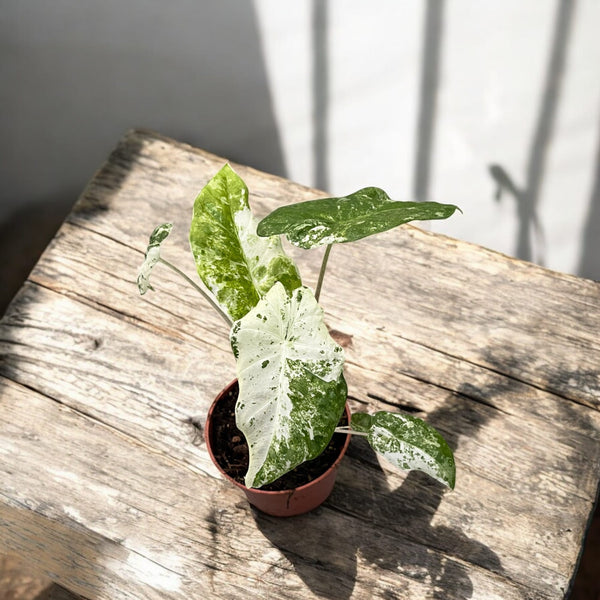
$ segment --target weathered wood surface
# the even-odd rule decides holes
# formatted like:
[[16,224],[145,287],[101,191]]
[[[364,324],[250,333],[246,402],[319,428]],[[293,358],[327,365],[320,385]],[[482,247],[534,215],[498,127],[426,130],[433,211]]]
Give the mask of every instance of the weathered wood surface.
[[[225,160],[147,132],[129,132],[92,182],[15,299],[0,326],[0,549],[26,556],[62,585],[89,598],[272,598],[551,599],[566,598],[600,479],[600,284],[548,271],[471,245],[409,227],[334,249],[322,296],[329,324],[346,347],[351,404],[414,411],[442,430],[456,451],[457,489],[449,493],[423,475],[401,473],[378,461],[361,440],[353,440],[330,501],[313,513],[284,521],[255,513],[236,489],[220,479],[192,422],[202,422],[212,398],[235,374],[223,321],[202,300],[165,269],[155,272],[155,292],[139,298],[134,282],[148,236],[155,225],[170,219],[176,226],[163,254],[192,274],[195,270],[186,239],[193,197]],[[254,210],[262,215],[280,203],[316,197],[316,191],[234,164],[249,186]],[[315,284],[321,254],[293,250],[306,284]]]

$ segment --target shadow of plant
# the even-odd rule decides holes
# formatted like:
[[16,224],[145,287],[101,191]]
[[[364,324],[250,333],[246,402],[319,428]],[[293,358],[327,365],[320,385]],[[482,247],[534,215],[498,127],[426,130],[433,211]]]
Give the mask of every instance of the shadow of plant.
[[[465,563],[471,563],[499,574],[503,572],[499,556],[484,544],[465,535],[459,527],[435,526],[432,522],[446,491],[445,487],[420,472],[410,472],[398,489],[391,489],[374,453],[364,439],[352,439],[347,456],[348,460],[342,462],[333,494],[324,506],[306,515],[284,520],[272,518],[255,511],[254,516],[259,529],[289,559],[297,573],[315,594],[332,599],[343,599],[351,597],[356,581],[359,561],[378,568],[372,572],[373,597],[405,598],[412,580],[432,590],[433,598],[464,600],[472,597],[473,587]],[[473,402],[465,402],[463,392],[470,397],[473,391],[466,383],[464,389],[448,398],[444,406],[428,415],[425,420],[442,431],[454,451],[458,445],[458,430],[462,436],[472,437],[494,413],[493,408]],[[403,575],[405,588],[388,588],[379,576],[378,569]],[[505,386],[477,392],[488,395],[506,392],[512,381],[507,379]]]
[[[472,598],[477,592],[471,573],[490,571],[490,582],[505,579],[507,587],[527,598],[546,597],[549,584],[540,579],[539,586],[529,579],[536,572],[535,565],[529,576],[513,571],[506,573],[497,550],[485,544],[485,533],[478,539],[467,534],[478,517],[469,505],[470,490],[461,486],[461,464],[459,459],[456,493],[451,527],[434,519],[448,490],[420,472],[410,472],[398,487],[392,488],[373,451],[362,438],[354,438],[338,473],[338,481],[330,498],[323,506],[308,514],[281,520],[252,510],[258,529],[284,557],[273,564],[274,574],[287,586],[294,586],[285,574],[293,570],[315,596],[343,600],[351,597],[358,585],[373,598],[397,599],[414,597],[416,588],[422,590],[422,596],[448,600]],[[594,401],[600,391],[600,377],[589,370],[569,368],[558,356],[549,356],[547,368],[537,373],[534,382],[522,380],[521,352],[507,344],[482,349],[480,374],[449,392],[438,409],[422,416],[441,432],[456,452],[462,441],[477,438],[492,422],[499,427],[514,399],[513,420],[523,418],[530,412],[536,420],[545,419],[562,454],[549,469],[565,467],[567,480],[577,487],[577,515],[553,522],[554,531],[538,530],[548,543],[561,543],[560,553],[574,570],[579,540],[560,541],[565,527],[585,516],[587,502],[591,516],[598,480],[592,473],[600,467],[600,431]],[[567,494],[555,496],[544,487],[547,478],[536,479],[535,464],[530,463],[532,480],[528,487],[529,501],[547,506],[549,517],[569,513],[574,497]],[[574,582],[567,580],[575,574],[563,571],[566,580],[562,590],[566,595]],[[505,439],[507,452],[518,439]],[[510,493],[512,483],[508,480],[506,490]],[[521,554],[520,560],[527,561],[529,556]],[[529,557],[538,564],[533,552]],[[540,393],[541,403],[534,402]],[[551,558],[556,548],[545,557]]]

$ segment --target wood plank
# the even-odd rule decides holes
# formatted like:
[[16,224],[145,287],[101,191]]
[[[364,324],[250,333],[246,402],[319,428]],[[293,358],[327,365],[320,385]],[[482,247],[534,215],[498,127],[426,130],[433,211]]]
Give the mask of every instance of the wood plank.
[[[88,305],[79,306],[71,300],[60,296],[52,298],[53,294],[42,288],[36,292],[43,295],[32,303],[36,313],[43,312],[33,320],[27,310],[28,302],[24,299],[20,302],[19,325],[16,333],[25,332],[22,338],[13,339],[19,349],[19,361],[27,358],[29,363],[34,365],[43,358],[48,372],[53,373],[46,383],[37,379],[37,370],[28,378],[26,368],[21,365],[19,376],[29,387],[37,386],[53,397],[60,393],[71,370],[74,351],[84,352],[84,356],[89,355],[91,347],[98,351],[94,344],[73,343],[81,339],[81,334],[76,332],[72,341],[62,340],[58,348],[50,346],[48,340],[55,346],[53,334],[56,330],[56,323],[61,314],[75,323],[84,323],[94,331],[102,332],[102,339],[111,339],[111,344],[103,348],[104,356],[99,367],[93,366],[88,357],[87,368],[88,381],[107,379],[115,386],[105,390],[105,395],[68,393],[69,401],[76,400],[74,407],[87,414],[93,414],[104,422],[111,421],[116,429],[127,432],[149,446],[158,447],[172,456],[185,457],[184,449],[196,451],[195,446],[190,446],[189,432],[186,428],[166,427],[161,422],[168,420],[169,414],[163,416],[160,410],[156,410],[156,402],[144,400],[152,405],[153,411],[145,410],[142,402],[146,395],[138,393],[132,396],[127,381],[114,381],[112,374],[106,374],[106,366],[128,362],[130,373],[145,368],[160,374],[159,379],[169,379],[173,364],[167,363],[165,372],[161,373],[165,367],[159,359],[156,365],[148,366],[156,357],[146,354],[139,357],[130,353],[131,349],[125,342],[135,337],[147,347],[152,347],[152,343],[145,342],[145,331],[138,331],[135,335],[131,333],[132,326],[128,323],[124,325],[117,319],[103,313],[96,315]],[[381,477],[378,467],[366,478],[362,466],[360,465],[349,479],[351,490],[340,498],[345,511],[351,511],[354,504],[363,496],[366,482],[371,504],[374,496],[371,490],[379,488],[380,502],[386,503],[391,490],[376,483]],[[490,542],[490,532],[499,531],[502,538],[496,543],[498,548],[505,543],[518,552],[532,550],[513,540],[504,540],[502,529],[498,530],[497,521],[512,519],[511,511],[523,514],[527,519],[526,506],[511,506],[507,514],[496,514],[495,519],[487,523],[488,532],[480,517],[478,523],[479,531],[475,532]],[[539,496],[539,479],[547,476],[545,466],[519,458],[517,464],[529,464],[532,472],[525,475],[521,472],[510,473],[514,478],[525,482],[529,487],[520,491],[526,503],[530,501],[528,495]],[[495,433],[501,444],[511,444],[521,439],[531,439],[531,432],[515,426],[519,419],[513,419],[513,423],[501,428],[502,433]],[[487,455],[480,452],[485,446],[475,444],[472,453],[468,453],[461,465],[463,472],[469,468],[473,458],[480,458],[480,466],[487,471],[486,477],[494,476],[495,472],[490,475]],[[545,520],[549,515],[545,515],[541,522],[521,523],[518,530],[527,532],[526,541],[535,540],[540,531],[545,531]],[[408,506],[412,502],[419,503],[419,497],[439,497],[425,486],[412,489],[411,502],[404,501]],[[449,515],[451,521],[465,522],[466,513],[472,510],[472,505],[460,506],[468,497],[468,492],[458,503],[459,514]],[[513,495],[513,489],[500,489],[492,488],[488,502],[493,502]],[[554,535],[563,537],[568,529],[573,536],[582,535],[581,529],[574,529],[567,522],[561,529],[557,520]],[[474,418],[472,409],[464,401],[462,406],[454,406],[454,414]],[[412,524],[408,530],[424,540],[431,541],[432,530],[428,532],[427,526],[422,532]],[[517,561],[515,568],[516,577],[523,576],[529,564]],[[500,463],[501,469],[495,479],[502,481],[506,474],[501,471],[515,459],[514,453],[505,463]],[[444,426],[450,430],[469,431],[462,424],[452,421]],[[61,363],[61,356],[65,346],[71,349],[70,359]],[[480,481],[457,490],[480,489],[482,485]],[[111,414],[96,412],[107,405],[116,408]],[[128,415],[144,415],[144,422],[141,426],[139,419],[129,420]],[[566,465],[581,465],[585,463],[580,460],[565,460]],[[181,427],[187,421],[183,410],[177,424]],[[389,475],[397,484],[403,481],[392,471]],[[170,408],[175,411],[181,404],[178,399],[172,402]],[[573,507],[572,501],[566,493],[564,499],[568,507]],[[561,518],[565,505],[559,504],[557,517]],[[493,408],[482,405],[481,409],[494,414]],[[434,386],[432,392],[441,391],[447,397],[447,391]],[[51,330],[44,333],[43,326],[51,322]],[[490,416],[475,416],[475,421],[483,421]],[[515,436],[513,440],[506,438],[505,429]],[[552,501],[556,503],[556,490],[552,490]],[[456,549],[450,544],[447,551],[455,553]],[[580,473],[576,472],[571,475],[576,482]],[[381,521],[382,528],[389,529],[390,525]],[[29,356],[25,350],[28,346],[34,354]],[[175,364],[181,360],[181,356],[174,355]],[[434,407],[440,404],[440,397],[433,402]],[[187,458],[197,465],[197,457]],[[549,445],[549,455],[556,450]],[[144,362],[132,366],[136,359]],[[127,406],[132,400],[136,402],[131,408]],[[115,354],[112,358],[107,354],[110,350]],[[509,558],[503,554],[502,558],[505,563]],[[372,381],[367,383],[364,389],[368,389]],[[538,565],[537,561],[534,566],[537,575]],[[479,498],[479,502],[485,503],[485,498]],[[375,384],[379,379],[380,373],[376,375]],[[66,322],[62,330],[67,333]],[[43,337],[36,337],[39,330]],[[156,337],[152,331],[148,337]],[[543,503],[543,498],[538,498],[539,502]],[[12,322],[10,317],[6,325]],[[100,386],[96,385],[96,390],[100,390]],[[357,489],[356,482],[361,482]],[[103,332],[108,328],[108,333]]]
[[[235,598],[251,578],[254,597],[433,597],[516,598],[562,598],[567,591],[596,495],[600,468],[599,358],[600,285],[518,262],[477,247],[405,227],[385,235],[334,249],[323,295],[327,322],[346,347],[348,380],[354,407],[405,409],[420,415],[443,431],[455,449],[458,467],[457,490],[448,494],[419,474],[405,475],[382,464],[358,441],[353,442],[331,500],[315,514],[285,522],[253,514],[237,492],[219,481],[191,419],[201,424],[211,399],[235,372],[226,333],[219,317],[165,268],[156,276],[157,293],[138,297],[134,282],[148,234],[161,220],[173,220],[177,229],[164,252],[191,274],[194,270],[186,239],[192,198],[224,160],[151,134],[131,131],[92,182],[0,324],[0,372],[5,378],[0,434],[1,505],[12,549],[28,554],[45,538],[42,554],[80,534],[84,557],[108,541],[117,580],[130,597],[123,573],[137,576],[122,553],[121,532],[135,527],[126,503],[144,515],[144,539],[125,549],[163,566],[164,584],[172,566],[160,556],[161,539],[175,547],[184,567],[173,569],[184,578],[172,597],[186,597],[192,585]],[[250,187],[252,205],[261,215],[279,203],[316,197],[318,192],[236,165]],[[102,463],[101,483],[121,500],[100,527],[91,507],[98,476],[90,467]],[[307,284],[315,283],[319,254],[292,249]],[[86,516],[65,518],[56,508],[64,494],[68,485],[71,507],[90,506]],[[47,558],[46,570],[80,594],[76,577]],[[228,552],[227,566],[198,558],[216,549]],[[69,478],[55,475],[73,468],[85,485],[74,491]],[[18,474],[12,467],[15,439],[23,457]],[[80,460],[75,448],[88,437],[95,442]],[[176,504],[163,514],[162,493]],[[56,540],[43,537],[46,519]],[[189,519],[191,507],[211,508]],[[219,593],[210,586],[221,577],[225,586]],[[114,575],[102,565],[101,584]],[[40,422],[30,423],[33,410]]]
[[[400,391],[406,399],[403,404],[427,413],[440,408],[450,390],[470,397],[485,402],[521,418],[529,415],[531,406],[535,407],[541,417],[550,423],[557,418],[566,419],[560,413],[563,403],[555,397],[544,403],[548,395],[535,388],[504,378],[493,372],[483,369],[402,339],[391,339],[388,333],[371,327],[355,325],[345,329],[351,332],[353,343],[347,350],[351,374],[356,365],[367,371],[370,364],[378,364],[378,372],[353,376],[357,380],[352,389],[366,402],[382,407],[367,396],[387,397],[392,404],[403,405],[402,399],[390,401],[392,389]],[[148,321],[143,300],[136,304],[133,281],[121,280],[122,270],[102,274],[101,282],[86,278],[88,273],[97,274],[99,269],[82,268],[72,250],[62,239],[68,239],[76,249],[83,241],[77,235],[88,234],[88,247],[93,239],[87,232],[74,228],[58,241],[54,253],[61,257],[60,270],[47,267],[49,261],[43,260],[31,278],[36,282],[59,290],[74,289],[77,281],[91,303],[100,301],[103,293],[117,312],[130,311],[130,318]],[[207,313],[200,311],[186,311],[184,303],[167,291],[166,297],[162,292],[151,296],[162,300],[163,310],[153,310],[151,322],[161,323],[158,331],[161,337],[147,343],[148,348],[157,348],[167,335],[177,338],[185,334],[188,343],[199,345],[193,337],[194,331],[207,331],[206,326],[211,320],[197,318]],[[26,339],[19,340],[21,347],[29,340],[29,346],[42,348],[48,334],[41,329],[41,338],[35,338],[30,329],[22,329],[22,315],[18,315],[16,331],[26,331]],[[175,366],[182,363],[181,353],[175,353],[173,359],[161,373],[161,379],[172,379],[177,373]],[[227,358],[230,358],[221,326],[221,335],[210,340],[210,344],[220,345]],[[126,346],[113,361],[131,361],[131,349]],[[39,319],[43,324],[48,321],[50,312],[55,312],[51,301],[43,300],[48,312]],[[579,431],[586,423],[581,417],[569,431]],[[94,328],[98,333],[105,326],[102,315]],[[594,434],[598,423],[597,415],[591,415],[595,423],[587,429]],[[516,387],[519,392],[511,395],[498,393]],[[210,380],[216,392],[223,380]],[[427,385],[422,379],[427,376],[434,381],[435,387]],[[98,249],[93,255],[101,262],[106,261]],[[194,361],[200,364],[209,359],[200,355]],[[575,409],[570,411],[573,418],[584,413]],[[172,387],[163,391],[166,396],[175,393]],[[204,413],[211,398],[206,398],[202,408]],[[20,304],[22,310],[29,303],[24,298]],[[81,316],[78,320],[88,322],[91,317]],[[117,340],[112,332],[103,337]],[[15,319],[9,315],[6,325],[10,325]],[[115,290],[109,297],[105,292],[107,288]],[[63,374],[53,380],[62,381],[67,375]],[[379,351],[382,347],[390,349],[384,355]],[[541,431],[548,427],[547,423],[538,425]],[[22,380],[29,385],[34,385],[33,380]],[[140,365],[135,367],[135,373],[144,366]],[[38,359],[34,357],[29,361],[35,364]],[[402,373],[398,373],[398,365],[402,365]],[[182,315],[177,319],[173,316],[178,312]],[[59,390],[46,391],[55,395]],[[147,350],[141,357],[145,362]],[[466,379],[470,382],[468,386],[463,385]],[[191,398],[188,407],[196,401]],[[72,339],[67,345],[75,346]],[[424,404],[423,397],[431,400]],[[189,331],[190,322],[195,326]],[[47,356],[47,347],[42,352]],[[410,377],[401,377],[409,372]],[[382,381],[386,387],[382,392]],[[173,385],[180,385],[177,379]],[[203,341],[207,341],[203,332]],[[438,375],[441,366],[442,374]]]
[[[458,489],[446,498],[447,506],[436,506],[437,518],[452,523],[469,524],[475,507],[478,517],[472,535],[488,544],[517,582],[526,575],[539,577],[539,568],[573,570],[579,541],[583,535],[582,514],[592,509],[597,481],[590,464],[600,465],[597,419],[592,440],[581,433],[579,420],[574,425],[563,415],[564,431],[557,439],[553,432],[555,414],[565,402],[555,398],[550,420],[524,420],[522,415],[510,415],[435,386],[426,386],[430,392],[421,396],[430,403],[422,415],[441,429],[452,440],[458,430],[463,436],[454,442],[459,469]],[[168,362],[159,354],[133,352],[128,341],[134,339],[146,349],[157,346],[156,334],[79,304],[42,288],[34,305],[36,322],[20,313],[21,321],[12,341],[19,348],[18,373],[12,376],[25,385],[68,403],[73,408],[135,438],[146,446],[185,461],[196,469],[217,476],[202,446],[195,445],[189,418],[199,406],[204,415],[211,399],[194,395],[195,381],[190,382],[191,392],[173,375],[184,357],[178,351],[170,351]],[[391,490],[405,485],[404,475],[392,470],[387,473],[388,483],[382,487],[380,468],[373,459],[371,472],[364,473],[364,457],[347,481],[350,488],[345,495],[340,487],[340,508],[351,513],[353,504],[363,505],[376,491],[385,505]],[[441,499],[440,494],[423,483],[409,486],[399,497],[402,506]],[[82,334],[76,330],[69,334],[67,321],[83,324],[111,342],[91,352],[88,346],[76,343]],[[383,373],[363,370],[349,377],[351,389],[374,390]],[[420,528],[415,524],[398,531],[427,543],[440,543],[431,527]],[[85,387],[81,388],[71,365],[86,362]],[[451,535],[442,550],[464,560]],[[520,539],[509,537],[497,523],[512,521]],[[58,347],[52,334],[64,314],[63,335]],[[113,364],[128,364],[125,378],[115,377]],[[40,379],[38,366],[42,360],[47,379]],[[572,414],[588,412],[584,407],[573,405]],[[382,529],[396,528],[395,524],[381,520]],[[134,388],[127,377],[140,372]],[[369,400],[374,408],[386,408],[377,401]],[[486,505],[495,507],[492,515],[483,509]],[[211,377],[218,378],[219,368],[210,371]],[[70,348],[70,356],[62,357],[65,346]],[[522,559],[535,551],[536,560]],[[46,323],[52,323],[50,332],[43,329]],[[384,380],[395,374],[383,371]],[[534,503],[540,514],[530,512]],[[471,498],[473,489],[478,490],[476,498]],[[7,355],[7,366],[14,360]],[[218,386],[217,378],[209,385]],[[556,471],[560,464],[560,480]]]
[[[399,537],[359,519],[353,519],[329,505],[299,518],[281,520],[254,513],[234,487],[213,478],[201,478],[178,462],[155,454],[125,435],[12,382],[2,380],[1,430],[19,459],[19,469],[9,471],[2,460],[2,547],[41,559],[40,567],[59,583],[89,598],[188,598],[193,597],[304,598],[325,596],[340,598],[402,597],[406,593],[412,598],[428,598],[432,586],[444,586],[450,598],[464,598],[464,589],[472,589],[473,597],[544,598],[543,594],[410,540],[399,541]],[[49,436],[48,423],[56,424]]]
[[0,372],[7,377],[118,430],[123,431],[155,449],[186,461],[198,469],[217,474],[205,450],[199,451],[200,433],[193,424],[200,415],[202,423],[213,398],[223,386],[224,378],[234,379],[233,360],[229,355],[214,348],[167,337],[163,332],[143,328],[139,325],[35,285],[27,284],[20,293],[17,311],[9,311],[3,323],[0,352],[4,355]]

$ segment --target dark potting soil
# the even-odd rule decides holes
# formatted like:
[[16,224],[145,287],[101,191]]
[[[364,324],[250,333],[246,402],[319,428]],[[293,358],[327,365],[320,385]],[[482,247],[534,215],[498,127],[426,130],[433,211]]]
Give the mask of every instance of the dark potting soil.
[[[221,468],[231,477],[243,485],[249,462],[249,456],[247,443],[243,434],[235,425],[235,406],[238,395],[238,386],[236,381],[229,391],[214,408],[212,416],[211,444],[213,453]],[[329,444],[323,452],[317,457],[300,465],[273,482],[259,489],[267,491],[277,491],[293,489],[310,482],[324,473],[337,460],[347,437],[342,434],[334,434]],[[348,425],[345,411],[339,425]]]

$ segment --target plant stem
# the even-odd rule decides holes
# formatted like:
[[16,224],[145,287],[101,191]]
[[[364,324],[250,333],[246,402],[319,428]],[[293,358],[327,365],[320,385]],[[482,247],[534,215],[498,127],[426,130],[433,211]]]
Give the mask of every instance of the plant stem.
[[232,326],[232,322],[228,315],[223,311],[208,293],[182,271],[169,262],[162,258],[159,258],[159,262],[168,267],[182,277],[200,293],[220,315],[226,322],[229,328]]
[[366,437],[367,437],[369,433],[356,431],[347,426],[341,426],[336,428],[333,433],[342,433],[361,436]]
[[332,244],[328,244],[326,248],[323,258],[320,271],[317,285],[315,293],[315,298],[318,303],[320,294],[323,282],[325,272],[330,252],[331,252]]

